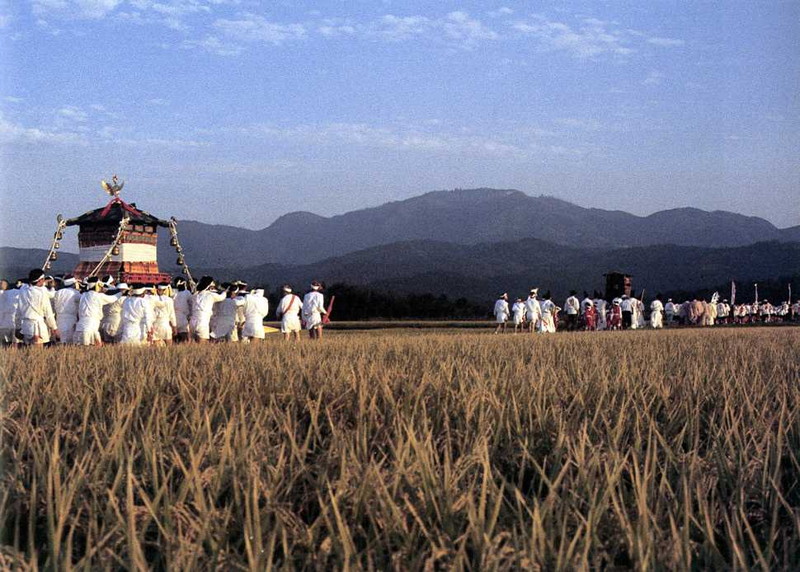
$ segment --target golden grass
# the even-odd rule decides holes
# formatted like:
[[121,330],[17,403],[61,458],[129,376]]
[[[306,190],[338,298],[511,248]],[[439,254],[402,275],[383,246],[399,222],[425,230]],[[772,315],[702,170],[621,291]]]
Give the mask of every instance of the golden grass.
[[272,567],[399,569],[442,568],[490,569],[663,568],[799,568],[800,557],[800,328],[502,336],[483,333],[351,333],[293,347],[274,337],[261,346],[226,345],[161,348],[73,348],[3,353],[2,476],[0,507],[3,519],[1,566],[59,569],[266,569]]

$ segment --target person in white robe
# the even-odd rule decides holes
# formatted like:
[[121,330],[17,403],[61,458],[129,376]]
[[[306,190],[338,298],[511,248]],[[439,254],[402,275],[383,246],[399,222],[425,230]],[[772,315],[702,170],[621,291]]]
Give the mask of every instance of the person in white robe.
[[215,305],[217,312],[212,335],[217,341],[225,341],[238,342],[238,332],[236,326],[238,308],[244,305],[245,301],[240,295],[236,286],[230,285],[226,293],[226,297]]
[[281,331],[286,341],[292,338],[299,342],[301,326],[300,314],[303,304],[299,297],[293,293],[292,287],[288,284],[283,286],[282,290],[284,294],[276,310],[276,317],[281,320]]
[[152,337],[154,343],[161,344],[170,345],[177,330],[177,322],[174,301],[170,294],[169,290],[170,286],[166,283],[159,283],[156,288],[156,296],[151,297],[151,301],[154,312],[154,319],[152,329],[153,334]]
[[496,334],[501,332],[505,332],[507,322],[510,314],[508,300],[508,294],[504,292],[496,302],[493,309],[497,325],[494,332]]
[[538,287],[530,290],[529,296],[526,300],[525,304],[526,310],[526,319],[528,323],[529,331],[532,332],[539,331],[541,318],[541,306],[538,297]]
[[643,300],[639,299],[635,299],[633,302],[636,309],[635,317],[636,321],[637,328],[641,329],[645,327],[645,308]]
[[607,316],[608,306],[606,300],[598,296],[594,300],[595,307],[597,312],[597,316],[596,320],[597,326],[597,330],[607,330]]
[[120,344],[137,345],[142,345],[152,340],[152,328],[154,321],[153,304],[144,298],[147,289],[141,285],[131,290],[130,295],[125,298],[122,306]]
[[213,290],[214,282],[213,278],[209,276],[203,276],[198,283],[196,292],[193,297],[190,327],[193,334],[197,342],[204,343],[209,340],[211,332],[210,327],[210,323],[214,307],[218,303],[226,299],[226,294],[224,291],[219,293]]
[[264,295],[264,290],[260,288],[254,288],[248,294],[244,296],[244,303],[241,307],[244,317],[241,333],[241,338],[252,342],[264,340],[265,336],[264,325],[263,321],[269,312],[269,303],[267,299]]
[[81,297],[78,281],[73,277],[68,277],[63,280],[61,289],[57,290],[53,300],[53,306],[60,335],[60,344],[70,344],[74,343],[74,336],[75,330],[78,320],[78,314]]
[[309,331],[309,335],[311,339],[322,339],[323,317],[327,312],[324,306],[324,298],[321,291],[322,285],[317,281],[311,282],[311,290],[304,297],[303,301],[302,314],[306,329]]
[[103,307],[103,317],[101,321],[101,335],[106,343],[114,343],[118,342],[121,332],[121,319],[122,306],[130,288],[125,282],[117,284],[116,290],[121,296],[114,302]]
[[514,325],[514,334],[518,333],[518,330],[524,328],[526,309],[525,305],[521,298],[517,298],[511,308],[512,318]]
[[650,324],[653,329],[659,329],[663,328],[663,304],[661,300],[661,295],[657,295],[654,301],[650,305],[651,314],[650,317]]
[[190,330],[189,326],[191,318],[192,310],[191,306],[192,302],[192,294],[187,288],[187,284],[185,279],[179,277],[175,281],[174,305],[176,317],[176,326],[177,330],[176,337],[176,341],[181,342],[190,340]]
[[58,338],[59,333],[51,303],[50,292],[44,287],[45,279],[44,272],[38,269],[33,269],[29,275],[29,282],[21,288],[17,303],[16,314],[16,321],[21,331],[25,345],[40,346],[50,342],[51,336]]
[[[97,277],[92,277],[87,280],[87,290],[81,297],[78,314],[79,318],[74,339],[75,344],[102,346],[100,330],[104,306],[115,303],[122,295],[121,291],[112,296],[100,291],[101,284]],[[78,329],[80,333],[80,338],[76,337]]]
[[677,314],[677,308],[672,299],[670,297],[664,307],[666,321],[666,325],[670,325],[673,323],[675,315]]
[[15,347],[18,341],[16,337],[17,326],[16,315],[20,291],[19,287],[15,287],[4,290],[2,296],[0,296],[0,343],[4,347]]
[[555,314],[557,312],[557,308],[551,299],[550,293],[549,292],[544,295],[544,299],[540,303],[541,314],[539,330],[540,333],[556,333]]

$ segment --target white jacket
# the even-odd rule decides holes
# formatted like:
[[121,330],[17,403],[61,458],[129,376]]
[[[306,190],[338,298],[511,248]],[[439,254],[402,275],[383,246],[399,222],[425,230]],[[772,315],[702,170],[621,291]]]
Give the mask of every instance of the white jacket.
[[267,316],[269,309],[269,305],[268,301],[263,294],[263,290],[257,290],[244,296],[244,304],[243,308],[244,316],[244,324],[242,330],[242,337],[264,338],[264,331],[263,320]]
[[114,303],[121,297],[121,293],[110,295],[95,291],[87,291],[81,297],[78,314],[79,320],[84,323],[84,330],[86,329],[86,325],[90,324],[99,328],[100,323],[103,317],[103,310],[104,306]]

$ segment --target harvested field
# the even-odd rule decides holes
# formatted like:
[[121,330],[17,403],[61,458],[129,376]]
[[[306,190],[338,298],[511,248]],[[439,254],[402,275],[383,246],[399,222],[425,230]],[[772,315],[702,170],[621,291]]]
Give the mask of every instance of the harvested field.
[[275,336],[262,345],[185,346],[168,348],[60,348],[44,351],[12,351],[2,353],[2,567],[102,569],[265,569],[271,567],[398,569],[441,568],[493,569],[660,568],[800,569],[800,327],[499,336],[462,330],[335,333],[318,343],[286,344]]

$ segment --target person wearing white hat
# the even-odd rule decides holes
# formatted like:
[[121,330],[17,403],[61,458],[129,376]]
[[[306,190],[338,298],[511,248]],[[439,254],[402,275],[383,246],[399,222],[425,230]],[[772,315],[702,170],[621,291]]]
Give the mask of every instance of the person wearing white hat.
[[50,295],[44,286],[45,276],[41,270],[35,269],[29,273],[29,283],[22,287],[19,296],[17,308],[17,323],[20,327],[23,338],[25,344],[40,346],[51,341],[51,333],[58,338],[59,332],[50,300]]
[[152,328],[154,320],[154,316],[151,303],[143,298],[147,290],[143,285],[135,285],[123,302],[121,316],[122,322],[120,340],[120,344],[141,345],[152,340]]
[[244,315],[244,322],[242,327],[241,336],[243,340],[257,341],[263,340],[265,336],[263,320],[267,315],[269,311],[269,304],[267,299],[264,295],[264,290],[260,288],[254,288],[248,294],[244,296],[244,305],[241,307]]
[[77,330],[81,332],[80,338],[74,338],[76,343],[87,346],[92,345],[99,346],[103,345],[100,333],[100,329],[104,307],[115,302],[123,295],[119,292],[112,296],[100,291],[101,284],[96,276],[87,279],[86,286],[87,290],[81,297],[79,305],[79,317]]
[[300,337],[301,324],[300,315],[303,303],[297,295],[293,293],[291,286],[287,284],[283,286],[282,290],[284,294],[280,302],[276,311],[277,318],[281,319],[281,331],[286,341],[294,337],[295,341],[299,341]]
[[169,283],[159,283],[156,287],[156,295],[150,298],[154,312],[154,321],[152,329],[153,333],[153,342],[158,343],[162,342],[166,345],[170,345],[173,341],[173,337],[177,332],[177,321],[173,298],[169,294]]
[[311,282],[311,290],[304,297],[303,302],[302,315],[305,322],[305,326],[309,333],[311,339],[321,339],[323,324],[322,317],[327,313],[324,307],[324,298],[321,292],[322,286],[318,281]]
[[210,328],[210,322],[215,304],[226,299],[225,292],[218,293],[212,289],[215,283],[211,276],[203,276],[197,284],[197,290],[193,297],[191,322],[190,327],[196,340],[200,343],[204,343],[208,341],[211,333]]
[[81,296],[79,289],[79,282],[73,277],[65,277],[62,283],[62,287],[56,291],[53,301],[53,305],[56,316],[57,325],[60,332],[60,344],[70,344],[74,343],[74,336],[76,325],[78,321],[78,313]]
[[493,313],[494,313],[497,325],[494,331],[495,334],[505,331],[510,312],[509,313],[508,294],[504,292],[495,303]]
[[526,312],[526,318],[528,322],[529,331],[532,332],[538,331],[542,315],[540,303],[537,298],[538,296],[538,288],[534,288],[530,290],[529,296],[525,302]]
[[181,342],[188,341],[190,337],[190,331],[189,327],[191,316],[192,293],[187,288],[187,284],[185,279],[180,277],[175,279],[175,283],[174,306],[176,318],[176,341]]

